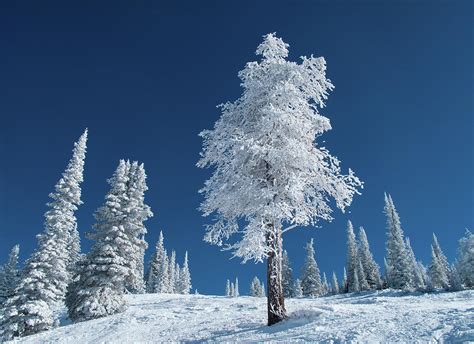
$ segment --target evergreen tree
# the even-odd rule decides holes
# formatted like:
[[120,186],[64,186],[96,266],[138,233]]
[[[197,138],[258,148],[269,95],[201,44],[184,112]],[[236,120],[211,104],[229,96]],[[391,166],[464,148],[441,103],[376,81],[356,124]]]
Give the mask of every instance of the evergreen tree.
[[435,254],[438,258],[439,261],[446,276],[449,276],[449,271],[450,269],[449,264],[446,257],[443,252],[440,246],[437,238],[435,234],[433,232],[433,249]]
[[128,244],[130,239],[124,224],[128,214],[129,199],[127,189],[130,176],[130,163],[121,160],[112,178],[108,180],[111,188],[105,198],[105,203],[95,213],[96,224],[94,226],[95,231],[87,236],[95,242],[87,255],[74,281],[69,287],[66,302],[68,309],[69,318],[74,321],[82,321],[101,317],[120,312],[126,309],[126,305],[123,296],[126,280],[130,275],[130,259],[126,256],[129,251],[123,252],[123,248],[129,248]]
[[447,289],[449,286],[449,276],[445,269],[444,263],[438,254],[436,250],[432,244],[431,251],[432,259],[429,268],[428,272],[430,284],[430,289]]
[[463,284],[468,288],[474,288],[474,234],[466,229],[465,235],[459,240],[458,255],[456,266],[462,284]]
[[[288,45],[273,34],[267,34],[257,49],[257,54],[262,56],[261,61],[249,63],[239,74],[243,91],[242,97],[232,103],[222,105],[222,115],[212,130],[202,131],[204,143],[198,167],[214,167],[215,171],[201,191],[206,198],[200,208],[205,215],[215,215],[215,223],[207,227],[206,241],[220,246],[234,234],[241,235],[231,246],[236,256],[245,260],[267,261],[268,326],[284,319],[286,315],[282,283],[282,236],[284,232],[299,226],[312,225],[320,219],[331,220],[330,199],[334,199],[337,207],[344,210],[352,201],[354,195],[358,193],[362,184],[350,169],[347,175],[342,175],[339,160],[331,155],[328,150],[316,145],[316,138],[331,129],[329,119],[319,114],[319,109],[323,107],[328,93],[334,87],[325,75],[326,67],[324,58],[303,57],[301,63],[287,61]],[[282,228],[285,223],[291,224],[286,228]]]
[[358,271],[357,267],[352,273],[353,276],[351,280],[352,281],[351,285],[348,285],[348,292],[357,292],[361,291],[358,277],[359,277]]
[[370,289],[380,289],[382,284],[380,274],[379,267],[373,258],[369,245],[368,241],[367,236],[363,227],[360,227],[359,234],[359,256],[362,263],[363,269],[365,273],[365,277]]
[[181,268],[179,264],[177,262],[176,264],[175,269],[175,273],[174,282],[175,280],[174,289],[175,293],[181,294]]
[[168,254],[166,250],[163,246],[163,241],[159,239],[159,250],[157,254],[157,271],[154,283],[156,284],[154,288],[156,293],[171,293],[170,277],[169,272],[169,261]]
[[323,272],[322,287],[322,295],[326,295],[328,294],[330,290],[329,286],[325,272]]
[[355,281],[355,277],[357,276],[358,262],[359,261],[357,243],[351,221],[348,221],[347,230],[347,274],[348,278],[347,282],[348,288],[348,292],[353,292],[361,290],[358,282],[356,287]]
[[236,278],[234,286],[234,296],[236,297],[240,296],[239,287],[239,285],[238,278]]
[[384,260],[384,268],[385,272],[383,280],[383,288],[389,288],[392,282],[390,280],[390,268],[386,259],[385,257]]
[[67,286],[71,279],[71,275],[79,256],[79,240],[75,212],[81,203],[81,192],[80,185],[83,180],[83,172],[87,138],[87,128],[73,147],[73,155],[62,175],[62,177],[55,186],[55,191],[48,196],[53,200],[48,203],[49,210],[45,214],[44,231],[37,236],[38,246],[26,263],[13,296],[7,300],[4,306],[4,312],[0,326],[3,340],[8,340],[14,337],[30,335],[50,329],[56,324],[51,311],[51,307],[64,298]]
[[297,297],[301,297],[303,296],[303,292],[301,284],[301,280],[299,278],[295,280],[294,288],[295,294],[294,296]]
[[320,296],[322,288],[319,268],[315,259],[315,254],[313,244],[313,240],[312,238],[306,246],[307,255],[305,263],[303,267],[301,277],[302,277],[301,284],[304,296],[312,296],[310,297]]
[[252,281],[250,288],[250,296],[257,297],[263,297],[265,296],[262,284],[258,278],[259,277],[254,277],[254,279]]
[[369,290],[370,288],[366,278],[366,274],[363,267],[362,263],[359,259],[357,266],[356,272],[357,276],[357,280],[360,292],[361,291]]
[[230,295],[231,297],[235,297],[235,287],[233,282],[231,282],[230,289]]
[[0,277],[0,306],[9,298],[13,297],[15,293],[14,293],[19,281],[19,274],[18,263],[19,249],[19,245],[15,245],[11,250],[9,255],[8,262],[1,268]]
[[293,270],[290,263],[288,256],[288,254],[286,250],[283,251],[282,264],[282,281],[284,296],[287,297],[293,297],[294,295],[294,291],[293,286],[294,288]]
[[171,255],[168,262],[168,275],[169,281],[168,288],[169,288],[168,292],[170,293],[174,293],[176,292],[175,288],[176,282],[176,254],[174,250],[172,250]]
[[420,269],[420,265],[416,260],[413,250],[411,246],[410,239],[406,237],[406,248],[411,268],[413,272],[413,285],[416,289],[421,290],[423,290],[426,286],[424,281],[423,274],[422,270]]
[[192,287],[191,282],[191,278],[188,263],[188,252],[186,251],[184,260],[183,267],[181,270],[180,277],[180,293],[183,294],[189,294]]
[[344,266],[343,275],[343,279],[342,284],[340,289],[341,289],[343,293],[345,293],[349,292],[348,285],[348,280],[346,268]]
[[333,270],[332,277],[332,293],[335,294],[339,294],[339,286],[338,281],[336,275],[336,274]]
[[400,219],[390,195],[385,195],[385,213],[387,217],[387,236],[388,236],[386,249],[387,253],[386,260],[390,273],[390,277],[388,286],[392,288],[409,290],[413,288],[413,274],[407,252],[403,235],[403,231],[401,226]]
[[231,296],[231,288],[230,281],[228,278],[226,282],[225,296],[229,296],[227,297]]
[[452,265],[449,272],[449,290],[452,291],[459,291],[463,290],[462,282],[458,271],[456,265]]

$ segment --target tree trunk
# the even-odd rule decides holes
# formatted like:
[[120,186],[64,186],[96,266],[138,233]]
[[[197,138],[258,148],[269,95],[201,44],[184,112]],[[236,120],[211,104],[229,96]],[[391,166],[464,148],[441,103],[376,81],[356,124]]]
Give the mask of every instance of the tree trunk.
[[267,284],[268,294],[267,298],[268,316],[268,325],[270,326],[283,320],[286,316],[286,311],[284,303],[284,298],[282,282],[282,236],[281,227],[275,227],[274,224],[269,224],[269,230],[267,236],[267,244],[270,250],[269,251],[267,261]]

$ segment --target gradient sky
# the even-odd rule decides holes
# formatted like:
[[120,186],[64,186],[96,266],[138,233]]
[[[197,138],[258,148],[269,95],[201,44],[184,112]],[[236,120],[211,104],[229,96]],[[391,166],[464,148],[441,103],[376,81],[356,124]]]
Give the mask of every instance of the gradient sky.
[[197,210],[202,197],[197,192],[211,172],[195,168],[201,147],[200,130],[211,128],[220,115],[216,104],[237,99],[241,93],[237,74],[246,62],[256,60],[255,50],[265,33],[275,32],[290,45],[290,59],[311,54],[326,57],[329,75],[336,87],[322,113],[331,119],[333,130],[322,137],[331,153],[339,157],[345,170],[350,166],[365,183],[363,192],[345,214],[335,210],[333,223],[320,222],[320,228],[300,228],[288,233],[283,241],[297,274],[304,261],[304,243],[314,236],[317,260],[322,271],[342,273],[346,255],[345,236],[347,219],[351,219],[356,227],[364,225],[377,262],[381,263],[385,252],[385,220],[383,212],[383,191],[391,193],[417,257],[425,263],[429,263],[431,234],[435,231],[450,262],[455,258],[457,242],[466,228],[473,228],[473,6],[471,1],[270,1],[99,1],[5,1],[0,4],[0,151],[2,159],[0,170],[0,261],[5,262],[9,248],[16,243],[21,244],[21,259],[27,258],[36,245],[35,235],[41,231],[48,197],[71,155],[72,146],[85,128],[90,128],[83,189],[83,204],[77,214],[84,250],[88,250],[90,243],[84,236],[93,223],[93,212],[102,202],[108,187],[106,180],[113,172],[120,158],[145,162],[149,188],[146,199],[156,216],[147,223],[147,239],[153,247],[160,230],[164,231],[166,247],[176,249],[179,260],[189,251],[193,286],[203,293],[223,294],[226,278],[240,277],[241,293],[246,293],[252,276],[264,277],[264,264],[242,263],[225,252],[202,241],[206,221]]

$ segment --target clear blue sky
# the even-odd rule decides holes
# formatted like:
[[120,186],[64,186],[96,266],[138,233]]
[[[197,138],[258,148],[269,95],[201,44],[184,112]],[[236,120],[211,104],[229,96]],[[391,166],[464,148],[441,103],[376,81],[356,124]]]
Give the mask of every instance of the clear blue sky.
[[[253,275],[264,276],[264,264],[243,264],[202,241],[206,221],[197,210],[201,197],[197,192],[210,173],[194,167],[201,147],[200,130],[211,127],[220,114],[215,105],[239,97],[241,91],[237,74],[247,61],[256,60],[254,52],[263,34],[276,31],[290,46],[290,59],[312,54],[325,56],[328,64],[328,75],[336,86],[323,113],[330,118],[334,129],[323,137],[329,150],[342,160],[344,168],[352,167],[365,183],[363,195],[355,199],[349,213],[334,212],[336,218],[331,224],[320,222],[321,228],[302,228],[288,233],[283,242],[298,273],[303,262],[305,241],[314,236],[317,259],[323,271],[342,273],[346,252],[345,240],[346,220],[351,219],[356,227],[364,225],[377,261],[381,264],[385,249],[385,219],[383,213],[383,191],[390,192],[398,208],[406,235],[410,237],[417,257],[425,263],[429,262],[431,233],[435,231],[449,259],[454,260],[457,242],[466,227],[473,229],[473,6],[471,1],[270,1],[100,1],[8,1],[0,3],[0,138],[1,142],[0,195],[0,260],[5,262],[8,249],[17,242],[21,245],[21,258],[25,259],[36,246],[35,234],[41,231],[48,196],[70,157],[73,143],[85,128],[90,128],[83,192],[84,204],[77,213],[81,236],[92,227],[93,211],[101,204],[108,187],[106,180],[113,172],[120,157],[145,162],[150,190],[146,198],[156,216],[147,223],[149,233],[146,238],[153,247],[160,229],[164,231],[167,248],[176,248],[179,260],[189,250],[193,284],[201,293],[223,293],[226,278],[240,277],[242,292],[246,292]],[[83,238],[83,246],[86,251],[91,243]]]

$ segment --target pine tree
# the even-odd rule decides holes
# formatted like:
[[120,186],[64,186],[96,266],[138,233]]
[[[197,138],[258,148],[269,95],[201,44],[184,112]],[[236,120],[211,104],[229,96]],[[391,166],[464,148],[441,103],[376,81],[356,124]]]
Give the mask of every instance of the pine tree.
[[50,309],[58,302],[63,300],[65,295],[67,286],[71,279],[71,275],[79,255],[79,237],[75,215],[75,211],[81,203],[81,192],[80,185],[83,180],[83,172],[87,138],[87,128],[73,147],[73,155],[62,175],[62,177],[55,186],[55,191],[48,196],[53,200],[47,204],[50,209],[45,213],[44,231],[37,236],[38,246],[31,256],[26,262],[13,297],[7,300],[4,306],[4,314],[0,325],[3,339],[6,340],[14,337],[30,335],[52,328],[56,323]]
[[164,249],[163,264],[162,262],[161,272],[157,277],[155,281],[156,284],[155,289],[157,293],[170,293],[172,292],[170,275],[169,272],[169,266],[170,264],[167,251],[165,250]]
[[352,282],[350,286],[348,284],[348,292],[358,292],[362,289],[360,289],[359,278],[358,279],[359,275],[357,267],[352,273],[352,278],[351,280]]
[[348,284],[348,280],[346,268],[344,268],[343,273],[343,279],[342,284],[340,289],[341,289],[343,293],[345,293],[349,292]]
[[426,286],[424,280],[422,271],[420,270],[420,266],[415,257],[413,250],[411,246],[410,239],[406,238],[405,242],[411,269],[412,269],[413,273],[413,285],[416,289],[421,290],[423,290]]
[[362,263],[359,259],[358,261],[357,268],[356,270],[358,286],[359,286],[359,290],[362,291],[369,290],[370,288],[366,278],[366,274],[363,267]]
[[301,280],[299,278],[295,280],[294,289],[295,293],[295,297],[301,297],[303,296],[303,292],[301,284]]
[[449,290],[452,291],[459,291],[463,290],[463,288],[461,278],[456,266],[457,265],[452,265],[449,272]]
[[[262,56],[261,61],[249,63],[239,74],[243,91],[242,97],[235,102],[222,105],[222,115],[213,128],[200,133],[204,140],[199,167],[215,166],[215,171],[202,190],[205,200],[201,206],[204,215],[215,215],[216,220],[213,225],[208,226],[205,240],[220,246],[234,234],[242,233],[241,240],[236,240],[233,244],[234,255],[246,261],[253,259],[260,262],[267,258],[268,326],[284,319],[286,315],[282,283],[282,234],[294,227],[312,225],[320,219],[332,220],[329,199],[334,198],[337,207],[344,210],[352,201],[362,184],[350,169],[347,175],[342,175],[339,161],[324,148],[318,147],[315,143],[316,138],[331,129],[329,119],[319,114],[319,108],[323,108],[328,92],[334,87],[325,75],[326,66],[324,58],[303,57],[301,63],[287,61],[288,45],[273,34],[267,34],[257,49],[257,54]],[[286,229],[283,224],[290,224]]]
[[175,269],[175,275],[174,280],[175,282],[174,287],[175,293],[180,294],[181,292],[181,268],[179,264],[179,263],[176,262]]
[[235,297],[235,287],[233,282],[231,282],[230,289],[230,295],[231,297]]
[[386,259],[385,257],[384,259],[384,267],[385,271],[383,279],[383,288],[389,288],[392,284],[391,280],[390,279],[390,268]]
[[180,293],[183,294],[189,294],[192,287],[191,282],[191,278],[188,263],[188,252],[186,251],[184,260],[183,267],[181,270],[180,277]]
[[11,250],[9,255],[8,262],[1,268],[0,279],[0,306],[9,298],[13,297],[16,294],[14,293],[19,281],[20,273],[18,267],[19,245],[15,245]]
[[265,291],[265,287],[264,282],[261,282],[261,289],[260,287],[262,297],[265,297],[266,295]]
[[257,297],[264,297],[264,291],[262,285],[262,284],[258,278],[259,277],[254,277],[254,278],[252,281],[250,288],[250,296]]
[[322,285],[322,290],[321,294],[323,295],[327,295],[328,294],[330,290],[329,286],[325,272],[323,272]]
[[348,292],[354,292],[360,290],[359,283],[357,283],[357,288],[355,282],[355,277],[357,276],[358,262],[358,252],[357,243],[351,221],[348,221],[347,228],[347,274],[348,278],[347,282],[348,288]]
[[238,278],[236,278],[234,286],[234,296],[236,297],[240,296],[239,287],[239,285]]
[[229,296],[227,297],[231,296],[231,288],[230,281],[228,278],[226,282],[225,296]]
[[368,241],[367,236],[363,227],[360,227],[359,234],[359,248],[358,253],[365,273],[365,277],[369,286],[369,289],[380,289],[382,284],[380,274],[379,267],[373,258],[369,245]]
[[286,250],[283,251],[282,264],[282,283],[284,295],[286,297],[293,297],[294,295],[294,291],[293,286],[294,288],[293,270],[290,263],[288,256],[288,254]]
[[332,276],[332,293],[335,294],[339,294],[339,286],[335,271],[334,273],[333,271]]
[[168,264],[168,268],[169,288],[169,293],[176,293],[175,287],[176,283],[176,253],[173,249],[169,258]]
[[459,241],[457,262],[456,263],[456,268],[459,274],[460,279],[462,284],[464,284],[466,288],[474,288],[474,234],[466,229],[465,234]]
[[303,267],[301,275],[301,284],[304,296],[308,296],[315,297],[321,295],[322,287],[320,273],[319,268],[315,259],[315,254],[313,244],[313,240],[312,238],[308,244],[307,242],[306,248],[307,254],[304,266]]
[[74,321],[82,321],[101,317],[120,312],[126,309],[126,305],[123,296],[126,280],[130,273],[130,260],[122,249],[128,248],[129,238],[124,225],[128,212],[129,199],[127,189],[130,176],[130,163],[121,160],[112,178],[108,180],[111,188],[105,198],[105,203],[95,213],[96,222],[94,226],[95,231],[87,236],[95,242],[87,255],[74,281],[69,287],[66,302],[68,309],[69,318]]
[[433,232],[433,249],[436,256],[437,256],[445,275],[449,277],[449,271],[450,269],[449,264],[446,257],[443,252],[440,246],[437,238],[435,234]]
[[388,286],[392,288],[409,290],[413,288],[413,276],[406,248],[399,216],[396,210],[393,202],[391,196],[385,194],[385,213],[387,217],[387,254],[386,258],[390,273],[390,277]]
[[444,263],[438,254],[436,250],[432,244],[431,249],[431,253],[432,259],[429,268],[428,272],[430,284],[430,289],[447,289],[449,286],[449,276],[445,269]]

